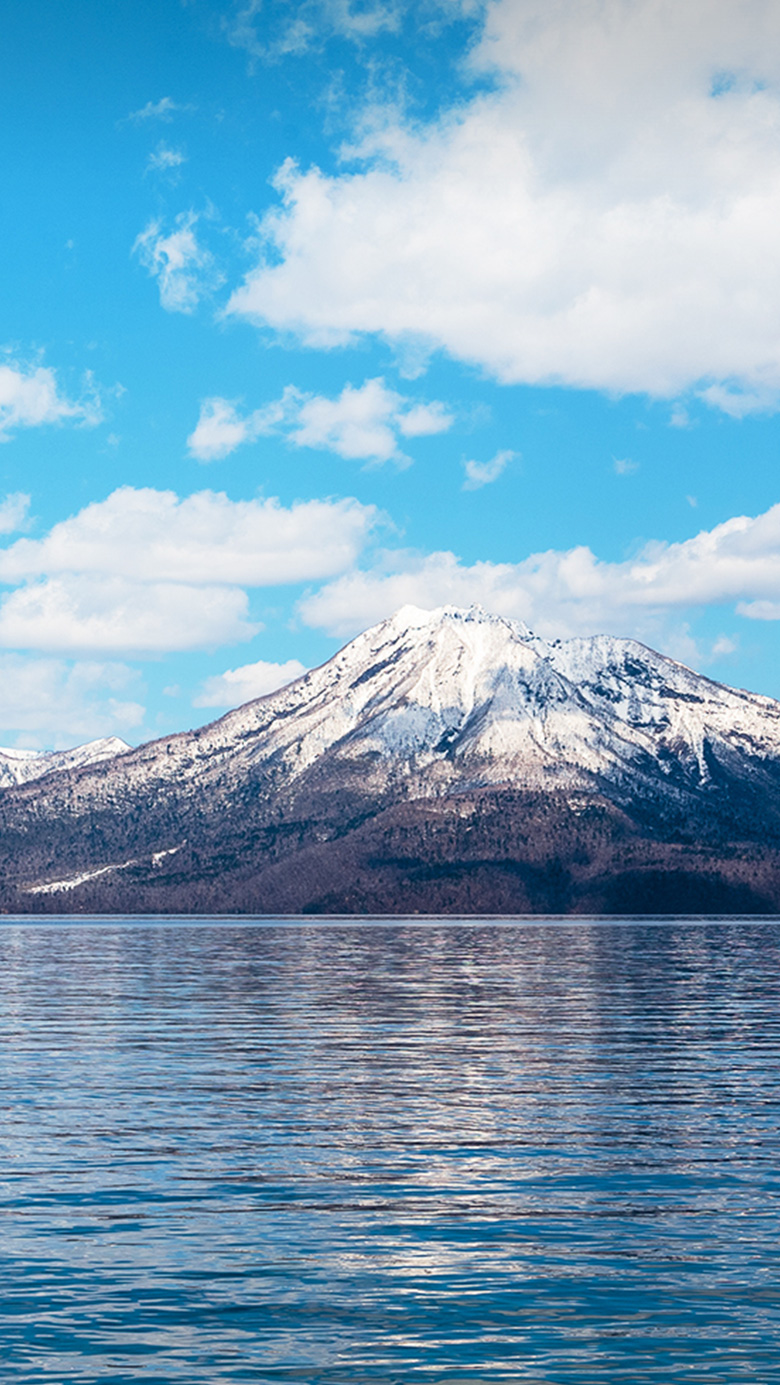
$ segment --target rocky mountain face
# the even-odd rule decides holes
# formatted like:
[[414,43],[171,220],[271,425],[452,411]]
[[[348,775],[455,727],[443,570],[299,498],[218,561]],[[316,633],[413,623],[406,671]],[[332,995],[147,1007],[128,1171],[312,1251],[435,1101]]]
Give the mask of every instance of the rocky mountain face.
[[95,763],[58,767],[0,795],[0,906],[11,911],[196,911],[282,913],[780,912],[780,703],[712,682],[634,641],[607,637],[546,642],[518,623],[474,609],[404,610],[354,640],[323,667],[197,731],[172,736]]

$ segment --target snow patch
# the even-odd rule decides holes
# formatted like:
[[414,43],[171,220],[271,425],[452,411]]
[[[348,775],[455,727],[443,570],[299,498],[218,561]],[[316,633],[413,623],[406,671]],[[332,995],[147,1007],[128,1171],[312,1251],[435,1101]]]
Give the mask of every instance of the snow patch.
[[35,886],[27,887],[25,893],[36,895],[44,895],[70,891],[87,882],[111,872],[126,869],[138,862],[135,860],[129,860],[122,863],[105,866],[57,881]]

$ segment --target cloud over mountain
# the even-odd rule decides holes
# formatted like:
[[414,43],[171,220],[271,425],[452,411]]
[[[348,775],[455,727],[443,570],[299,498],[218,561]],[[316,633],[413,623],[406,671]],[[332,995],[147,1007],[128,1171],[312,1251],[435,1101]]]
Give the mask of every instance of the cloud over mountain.
[[41,539],[21,538],[0,552],[0,580],[8,584],[25,583],[0,600],[0,646],[51,651],[112,651],[159,652],[209,647],[255,634],[260,626],[249,619],[246,587],[275,586],[332,577],[353,565],[375,520],[375,510],[354,500],[301,502],[286,508],[274,500],[231,501],[226,495],[205,491],[180,499],[174,492],[125,486],[55,526]]
[[478,603],[491,612],[520,619],[547,637],[632,631],[639,637],[657,637],[665,622],[697,607],[735,605],[738,614],[756,619],[780,619],[780,503],[757,517],[738,516],[681,543],[649,542],[635,557],[621,562],[604,562],[587,547],[537,553],[515,563],[483,561],[464,565],[451,551],[423,555],[388,553],[373,570],[347,573],[306,598],[300,606],[305,620],[338,636],[350,635],[407,604],[429,607]]

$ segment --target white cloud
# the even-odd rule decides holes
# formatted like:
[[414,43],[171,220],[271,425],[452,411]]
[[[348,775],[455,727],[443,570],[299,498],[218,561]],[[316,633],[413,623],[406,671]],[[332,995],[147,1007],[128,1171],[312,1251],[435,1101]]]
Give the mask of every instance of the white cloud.
[[25,524],[31,501],[31,497],[23,493],[13,493],[8,495],[0,503],[0,534],[9,534],[19,529]]
[[249,0],[239,6],[226,25],[227,40],[234,46],[245,49],[253,58],[272,59],[287,55],[301,54],[331,38],[344,38],[360,43],[374,38],[384,32],[397,32],[404,9],[399,0],[333,0],[298,0],[291,16],[288,4],[278,7],[269,6],[261,0]]
[[616,475],[631,475],[636,473],[639,469],[639,463],[629,458],[613,458],[613,468]]
[[0,581],[11,582],[63,573],[124,577],[138,583],[169,582],[263,586],[315,580],[346,570],[357,558],[376,519],[376,510],[353,499],[297,502],[287,508],[274,499],[233,501],[223,494],[203,490],[181,500],[174,492],[126,486],[115,491],[104,501],[91,503],[74,516],[55,525],[42,540],[20,539],[0,553]]
[[28,747],[64,748],[100,736],[117,735],[125,737],[142,723],[145,709],[134,697],[139,679],[137,672],[120,663],[70,662],[49,658],[31,658],[17,654],[0,654],[0,725],[3,737]]
[[393,112],[375,114],[372,136],[363,140],[359,170],[328,175],[287,162],[277,176],[282,202],[260,225],[271,251],[232,296],[227,310],[324,346],[347,342],[357,333],[379,333],[401,344],[417,337],[508,382],[549,382],[673,398],[697,387],[709,404],[734,414],[776,406],[780,396],[780,242],[775,231],[780,219],[780,7],[772,0],[613,0],[490,0],[473,66],[498,80],[430,125],[403,127]]
[[196,213],[191,211],[177,216],[174,230],[165,234],[159,221],[153,219],[135,241],[132,250],[151,276],[157,279],[161,304],[166,311],[189,314],[193,312],[203,296],[214,290],[223,280],[216,269],[212,255],[197,239],[195,228],[199,219]]
[[251,418],[241,418],[232,402],[219,397],[202,400],[198,423],[187,441],[189,452],[201,461],[208,462],[224,458],[243,443],[257,436],[252,427]]
[[780,620],[780,601],[757,600],[749,602],[740,602],[737,607],[738,614],[757,620],[770,621]]
[[288,435],[297,445],[332,451],[343,457],[351,459],[367,459],[383,462],[399,455],[394,424],[398,423],[400,397],[386,388],[382,379],[371,379],[358,389],[347,384],[336,400],[319,397],[307,399],[299,408],[296,425]]
[[382,32],[395,32],[399,29],[403,9],[399,0],[334,0],[316,0],[307,7],[318,18],[320,25],[329,23],[334,33],[359,41],[373,37]]
[[202,401],[198,423],[187,441],[190,453],[200,461],[207,462],[223,459],[243,443],[255,441],[259,436],[271,432],[276,425],[281,424],[293,403],[300,396],[289,386],[279,404],[241,416],[233,402],[220,397],[214,397]]
[[462,490],[475,490],[492,483],[501,476],[509,462],[518,455],[510,450],[501,450],[490,461],[483,463],[473,460],[467,460],[464,465],[466,479],[463,484]]
[[280,664],[262,661],[232,669],[204,680],[201,690],[192,700],[195,707],[234,707],[273,692],[291,682],[306,672],[306,667],[297,660],[293,659]]
[[84,397],[76,401],[68,399],[60,390],[55,372],[47,367],[7,360],[0,364],[0,442],[6,442],[18,428],[57,424],[68,421],[87,426],[94,426],[102,420],[100,400],[96,389],[89,376]]
[[602,562],[586,547],[535,554],[517,563],[479,562],[466,566],[448,551],[428,555],[388,554],[373,571],[348,573],[303,600],[299,608],[307,623],[340,636],[352,635],[408,603],[430,608],[449,603],[465,607],[475,602],[496,613],[521,619],[545,636],[562,636],[602,632],[635,636],[662,643],[669,640],[669,620],[677,621],[685,609],[736,604],[737,614],[756,619],[780,619],[780,504],[755,518],[737,517],[681,543],[649,543],[636,557],[617,563]]
[[358,389],[348,383],[337,398],[307,395],[288,385],[280,400],[242,417],[233,402],[217,397],[203,401],[198,423],[187,441],[191,453],[201,461],[210,461],[223,458],[242,444],[274,431],[283,431],[294,445],[331,451],[345,458],[380,463],[392,460],[408,462],[399,446],[399,436],[414,437],[434,434],[447,430],[454,421],[441,402],[413,403],[386,386],[382,377],[365,381]]
[[181,500],[172,492],[124,487],[54,526],[43,539],[21,538],[0,551],[0,583],[25,583],[0,599],[0,647],[48,651],[149,653],[212,647],[253,636],[260,627],[249,619],[245,588],[320,580],[353,566],[377,517],[375,510],[354,500],[297,502],[287,509],[271,498],[233,502],[224,495],[206,491]]
[[686,429],[691,427],[691,420],[688,411],[680,404],[678,403],[673,406],[669,421],[671,427],[682,429]]
[[147,170],[151,172],[170,172],[178,168],[186,162],[186,156],[181,149],[177,149],[160,142],[150,155],[147,164]]
[[145,106],[126,116],[127,121],[133,123],[143,123],[149,120],[155,120],[170,121],[175,114],[191,109],[189,106],[179,105],[169,97],[165,96],[156,102],[148,101]]
[[[445,431],[451,426],[454,420],[439,400],[429,404],[419,404],[407,409],[406,413],[398,411],[397,404],[392,416],[395,423],[402,435],[406,437],[428,436]],[[401,397],[395,396],[396,402]]]
[[157,654],[211,647],[253,637],[261,627],[248,620],[248,600],[245,591],[230,586],[175,583],[139,583],[125,577],[65,573],[20,587],[0,600],[0,647],[50,652],[81,652]]
[[736,419],[740,419],[752,413],[771,413],[777,409],[780,398],[780,392],[774,382],[760,386],[756,389],[734,387],[729,385],[712,385],[699,391],[699,396],[709,405]]

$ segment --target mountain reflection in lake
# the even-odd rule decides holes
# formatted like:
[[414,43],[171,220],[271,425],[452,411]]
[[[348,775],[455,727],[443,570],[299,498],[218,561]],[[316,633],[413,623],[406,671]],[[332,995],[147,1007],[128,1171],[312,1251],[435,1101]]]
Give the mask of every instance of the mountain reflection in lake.
[[780,1025],[780,926],[772,924],[266,925],[121,922],[5,924],[0,931],[3,1130],[2,1380],[58,1385],[68,1382],[296,1382],[349,1385],[507,1381],[559,1385],[780,1380],[780,1106],[777,1074]]

